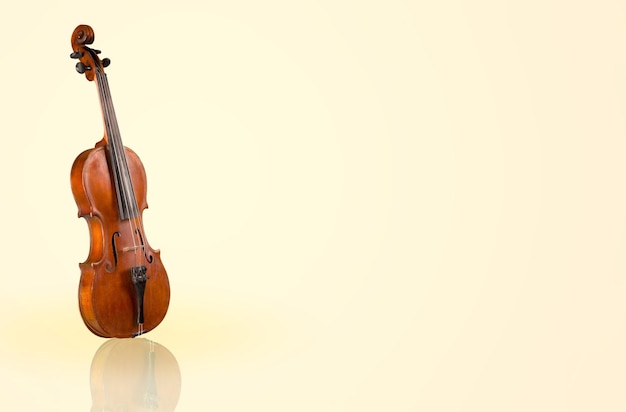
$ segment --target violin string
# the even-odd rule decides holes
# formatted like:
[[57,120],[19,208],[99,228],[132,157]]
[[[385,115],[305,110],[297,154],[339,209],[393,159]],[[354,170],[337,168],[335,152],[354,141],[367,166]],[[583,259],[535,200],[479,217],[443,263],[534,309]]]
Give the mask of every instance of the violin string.
[[114,129],[112,123],[112,115],[109,106],[109,102],[110,98],[108,94],[104,76],[97,71],[97,76],[99,80],[99,84],[104,115],[107,140],[107,150],[111,156],[110,160],[112,171],[114,175],[115,183],[120,193],[116,193],[120,198],[118,201],[119,211],[122,218],[127,212],[127,207],[123,193],[124,187],[123,189],[119,168],[120,160],[117,154],[116,145],[114,139]]
[[[117,165],[116,170],[118,179],[122,186],[121,191],[125,199],[124,203],[126,215],[130,227],[133,246],[133,252],[135,260],[135,266],[140,266],[141,260],[145,252],[142,247],[138,247],[138,243],[143,246],[143,241],[137,242],[136,235],[142,236],[139,231],[141,217],[139,213],[137,202],[135,197],[127,161],[125,156],[124,149],[116,118],[106,74],[102,72],[103,83],[106,87],[104,89],[106,96],[106,101],[108,116],[110,122],[111,142]],[[137,328],[137,336],[144,333],[143,327],[143,323],[138,323]]]
[[117,127],[116,120],[107,80],[106,75],[102,75],[103,82],[106,87],[104,88],[105,96],[105,101],[107,109],[109,124],[109,133],[110,147],[115,158],[115,166],[116,176],[120,185],[120,192],[123,217],[128,217],[131,215],[129,199],[128,198],[128,189],[127,187],[123,169],[124,165],[123,157],[123,147],[120,147],[117,132]]
[[122,186],[121,191],[124,198],[124,204],[126,216],[129,221],[135,254],[136,266],[139,262],[137,244],[135,237],[137,226],[135,223],[135,218],[138,218],[138,208],[132,186],[132,182],[130,178],[130,174],[124,153],[124,147],[122,143],[116,118],[108,85],[108,80],[105,73],[102,77],[106,86],[105,88],[107,107],[111,124],[111,142],[116,160],[118,176]]
[[[120,213],[124,214],[128,221],[130,227],[133,249],[135,260],[135,266],[140,266],[141,261],[145,253],[143,249],[145,246],[143,240],[138,241],[137,236],[141,236],[139,229],[141,226],[141,217],[135,196],[129,170],[124,151],[124,147],[121,138],[116,118],[106,74],[97,66],[96,71],[97,84],[100,92],[105,122],[105,126],[108,138],[107,141],[107,150],[110,150],[115,164],[110,166],[113,168],[120,196],[123,200],[117,205],[121,205]],[[137,325],[137,335],[144,334],[143,323]],[[141,243],[141,248],[137,245]]]

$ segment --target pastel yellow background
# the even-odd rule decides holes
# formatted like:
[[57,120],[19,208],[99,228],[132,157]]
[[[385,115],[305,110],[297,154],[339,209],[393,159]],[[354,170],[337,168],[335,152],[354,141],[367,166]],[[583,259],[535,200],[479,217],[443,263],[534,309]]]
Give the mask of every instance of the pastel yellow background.
[[92,358],[104,340],[93,336],[83,325],[77,309],[78,262],[86,258],[89,238],[86,223],[77,217],[68,174],[74,158],[101,138],[103,132],[95,87],[74,71],[69,37],[77,24],[91,24],[97,36],[94,45],[113,61],[107,71],[124,143],[140,154],[147,172],[149,209],[143,214],[149,243],[160,250],[173,289],[170,310],[163,323],[146,337],[167,348],[176,357],[183,381],[176,411],[624,411],[626,404],[626,4],[622,1],[458,1],[265,1],[191,2],[136,1],[84,2],[5,2],[0,8],[0,186],[3,190],[0,220],[0,392],[5,410],[88,411],[92,405],[89,377]]

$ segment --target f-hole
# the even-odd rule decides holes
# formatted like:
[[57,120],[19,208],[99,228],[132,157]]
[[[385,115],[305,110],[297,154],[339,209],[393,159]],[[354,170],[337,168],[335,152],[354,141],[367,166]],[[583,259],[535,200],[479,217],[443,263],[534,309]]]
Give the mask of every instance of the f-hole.
[[116,237],[120,237],[120,233],[116,231],[117,232],[114,232],[111,238],[112,248],[114,259],[114,265],[112,269],[108,262],[105,266],[105,270],[110,273],[114,272],[116,269],[118,262],[118,256],[116,244]]

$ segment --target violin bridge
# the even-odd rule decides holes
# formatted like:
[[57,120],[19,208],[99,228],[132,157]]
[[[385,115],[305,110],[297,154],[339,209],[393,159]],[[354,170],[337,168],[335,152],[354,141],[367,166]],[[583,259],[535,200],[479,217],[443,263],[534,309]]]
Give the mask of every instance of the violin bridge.
[[126,247],[122,248],[122,252],[135,251],[144,247],[142,246],[129,246],[131,247]]

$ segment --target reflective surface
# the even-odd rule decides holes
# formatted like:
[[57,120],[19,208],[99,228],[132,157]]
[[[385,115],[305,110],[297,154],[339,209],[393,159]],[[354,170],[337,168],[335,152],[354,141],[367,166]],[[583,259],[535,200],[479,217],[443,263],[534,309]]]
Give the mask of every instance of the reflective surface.
[[143,338],[135,339],[111,339],[102,344],[94,356],[91,366],[90,377],[90,383],[92,399],[92,411],[174,411],[180,395],[181,385],[181,375],[176,359],[171,352],[161,345]]

